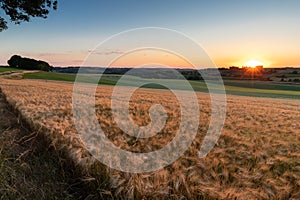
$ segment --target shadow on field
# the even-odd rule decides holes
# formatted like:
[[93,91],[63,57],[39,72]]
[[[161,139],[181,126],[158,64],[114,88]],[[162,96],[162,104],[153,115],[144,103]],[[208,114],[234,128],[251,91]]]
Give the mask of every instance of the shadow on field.
[[66,168],[59,156],[55,154],[55,151],[48,147],[47,143],[42,141],[44,140],[37,133],[33,133],[26,129],[26,128],[10,110],[11,110],[5,99],[4,95],[0,92],[0,181],[0,199],[79,199],[83,197],[74,191],[80,191],[80,189],[75,189],[80,181],[70,177],[75,177],[72,170],[66,170]]

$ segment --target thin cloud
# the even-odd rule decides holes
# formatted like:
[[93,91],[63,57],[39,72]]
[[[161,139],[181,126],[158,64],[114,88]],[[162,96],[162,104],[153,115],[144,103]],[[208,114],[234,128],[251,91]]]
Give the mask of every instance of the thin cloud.
[[37,56],[44,57],[49,57],[58,56],[65,55],[63,56],[67,55],[70,55],[70,53],[40,53],[38,54],[37,55]]
[[121,50],[110,50],[102,51],[92,50],[88,50],[88,53],[90,53],[98,55],[105,55],[120,54],[124,54],[125,52]]

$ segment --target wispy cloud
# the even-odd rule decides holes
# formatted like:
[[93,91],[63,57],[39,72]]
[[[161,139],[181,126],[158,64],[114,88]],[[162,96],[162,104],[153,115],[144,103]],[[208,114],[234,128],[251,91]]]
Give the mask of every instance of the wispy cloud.
[[89,53],[100,55],[105,55],[120,54],[124,54],[125,52],[121,50],[112,50],[108,49],[105,51],[90,50],[88,50],[88,54]]
[[73,63],[81,63],[85,60],[72,60]]
[[53,52],[37,53],[30,53],[24,52],[20,54],[22,56],[33,57],[36,58],[34,57],[48,58],[55,57],[64,56],[68,56],[72,54],[70,53],[64,53],[66,52],[62,53]]
[[38,53],[37,56],[42,57],[48,57],[59,56],[63,56],[70,55],[70,53]]

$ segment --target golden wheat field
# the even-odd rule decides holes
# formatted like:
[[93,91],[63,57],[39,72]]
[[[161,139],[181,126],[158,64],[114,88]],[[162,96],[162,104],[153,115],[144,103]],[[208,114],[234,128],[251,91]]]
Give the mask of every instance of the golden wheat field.
[[[198,132],[194,141],[191,146],[180,159],[168,166],[156,172],[135,174],[117,171],[103,165],[95,160],[84,147],[76,130],[72,116],[72,93],[73,85],[69,83],[25,80],[10,80],[0,79],[1,89],[8,101],[32,128],[41,131],[51,140],[51,144],[57,149],[65,152],[67,158],[97,183],[99,193],[122,199],[135,198],[208,199],[230,199],[234,198],[243,199],[276,199],[300,198],[300,100],[227,96],[227,108],[226,119],[221,136],[213,150],[203,159],[198,159],[198,153],[210,121],[210,99],[208,94],[197,93],[199,105],[201,111]],[[112,116],[110,98],[114,87],[101,85],[97,88],[96,99],[96,114],[103,130],[108,138],[117,146],[125,150],[135,152],[150,152],[161,148],[172,140],[180,123],[180,108],[174,94],[168,90],[138,89],[130,99],[130,116],[139,125],[146,125],[151,121],[148,112],[151,105],[156,104],[163,105],[169,116],[164,127],[156,136],[144,139],[137,139],[126,134],[118,128]]]

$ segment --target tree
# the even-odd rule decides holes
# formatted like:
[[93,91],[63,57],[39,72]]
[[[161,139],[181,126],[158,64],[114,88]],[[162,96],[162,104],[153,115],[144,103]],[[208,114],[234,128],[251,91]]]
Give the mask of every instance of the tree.
[[18,68],[18,64],[22,58],[20,57],[22,56],[15,55],[14,56],[13,55],[9,61],[8,59],[8,62],[9,66],[14,68]]
[[48,64],[47,62],[43,61],[38,61],[38,62],[37,66],[39,70],[46,71],[52,71],[53,67]]
[[[46,18],[49,13],[50,9],[56,10],[57,8],[57,4],[58,0],[0,0],[0,6],[4,11],[6,15],[10,18],[10,20],[16,24],[19,24],[24,21],[29,22],[32,17],[39,17]],[[4,18],[0,16],[0,32],[8,28],[7,26],[7,22]]]
[[48,71],[52,71],[52,68],[54,68],[47,63],[48,62],[43,61],[39,61],[34,59],[28,58],[22,58],[22,57],[18,55],[15,55],[11,57],[10,60],[7,61],[10,67],[23,69],[28,70],[37,70]]

